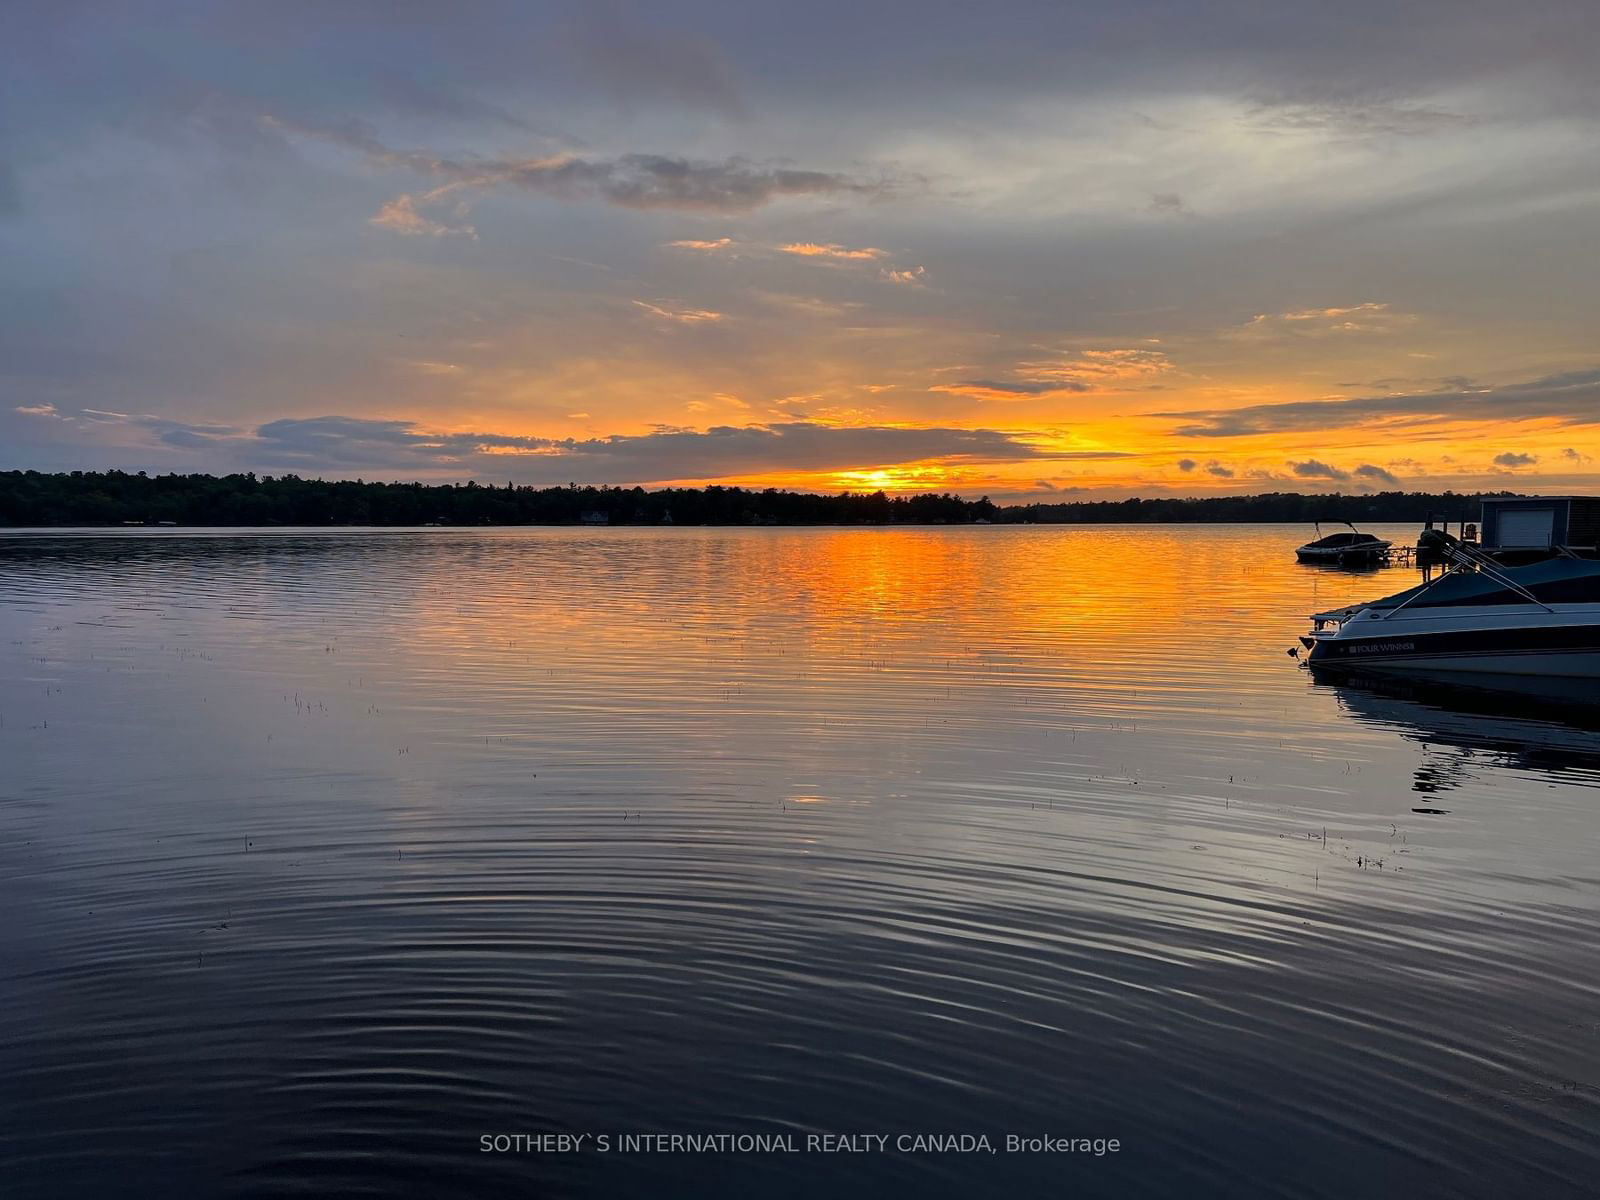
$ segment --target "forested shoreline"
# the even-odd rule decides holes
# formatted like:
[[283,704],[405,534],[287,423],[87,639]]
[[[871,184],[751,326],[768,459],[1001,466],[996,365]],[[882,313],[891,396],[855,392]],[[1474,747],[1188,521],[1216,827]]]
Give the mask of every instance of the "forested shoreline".
[[1480,494],[1392,492],[1366,494],[1271,493],[1248,496],[1134,498],[1120,501],[1073,501],[1005,506],[948,494],[888,495],[883,492],[822,495],[779,490],[718,486],[658,489],[580,486],[544,487],[307,479],[296,476],[143,474],[116,471],[55,473],[0,471],[0,526],[352,526],[609,524],[614,525],[867,525],[1005,523],[1205,523],[1348,521],[1367,522],[1477,519]]

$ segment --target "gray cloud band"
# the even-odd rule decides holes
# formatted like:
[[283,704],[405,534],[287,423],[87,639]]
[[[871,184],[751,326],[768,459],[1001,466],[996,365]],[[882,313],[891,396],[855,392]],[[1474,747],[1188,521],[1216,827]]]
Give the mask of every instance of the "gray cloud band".
[[365,123],[299,124],[268,117],[267,124],[292,134],[319,139],[362,154],[374,162],[440,178],[446,182],[429,192],[409,196],[410,205],[442,201],[464,190],[507,186],[534,190],[570,199],[596,198],[625,208],[718,212],[744,212],[784,197],[846,195],[870,197],[888,194],[897,186],[890,178],[864,179],[833,172],[798,168],[781,162],[758,162],[738,155],[716,162],[650,153],[633,153],[607,158],[561,153],[522,159],[459,159],[419,150],[389,148]]
[[1600,424],[1600,368],[1596,369],[1560,374],[1498,388],[1258,405],[1226,410],[1192,410],[1155,413],[1151,416],[1187,421],[1172,431],[1182,437],[1229,437],[1347,427],[1384,421],[1408,425],[1432,423],[1457,419],[1506,420],[1554,419],[1573,425]]

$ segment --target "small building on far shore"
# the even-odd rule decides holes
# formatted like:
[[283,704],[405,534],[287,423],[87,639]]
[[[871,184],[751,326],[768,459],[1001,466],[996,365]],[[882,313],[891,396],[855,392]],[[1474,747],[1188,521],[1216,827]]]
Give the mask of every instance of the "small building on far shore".
[[580,523],[584,525],[609,525],[610,520],[609,513],[591,510],[585,510],[580,515]]

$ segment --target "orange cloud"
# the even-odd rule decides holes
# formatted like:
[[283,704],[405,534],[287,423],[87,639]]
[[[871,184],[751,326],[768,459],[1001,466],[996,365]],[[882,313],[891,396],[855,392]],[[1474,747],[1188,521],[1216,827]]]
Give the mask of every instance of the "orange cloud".
[[669,247],[708,252],[712,252],[724,249],[733,244],[733,239],[726,237],[713,240],[681,239],[666,243]]
[[824,244],[803,242],[786,244],[779,247],[782,253],[800,256],[845,261],[868,261],[887,257],[888,251],[872,247],[852,248],[832,243]]
[[1139,348],[1085,349],[1074,358],[1061,363],[1035,364],[1034,369],[1044,378],[1090,378],[1101,381],[1133,379],[1168,372],[1174,368],[1165,352]]
[[1393,311],[1387,302],[1364,302],[1353,305],[1298,309],[1277,313],[1257,313],[1236,332],[1255,335],[1278,332],[1314,333],[1383,332],[1417,321],[1414,314]]
[[1111,388],[1120,383],[1164,373],[1175,369],[1163,351],[1138,348],[1087,349],[1072,357],[1028,362],[1017,365],[1015,379],[973,379],[931,387],[930,391],[961,395],[987,400],[1017,401],[1063,393],[1081,393]]
[[[1333,307],[1292,311],[1279,314],[1277,319],[1292,321],[1311,320],[1321,318],[1333,318],[1362,313],[1373,313],[1386,311],[1389,307],[1388,303],[1366,302],[1348,307]],[[1258,322],[1271,318],[1265,315],[1258,315],[1253,319]]]
[[634,304],[644,309],[652,315],[664,319],[686,324],[721,321],[724,314],[710,310],[690,309],[674,309],[635,299]]
[[369,224],[397,233],[410,236],[439,236],[460,235],[476,239],[476,230],[470,225],[453,226],[425,217],[417,208],[417,198],[409,194],[403,194],[383,205],[379,212],[369,219]]

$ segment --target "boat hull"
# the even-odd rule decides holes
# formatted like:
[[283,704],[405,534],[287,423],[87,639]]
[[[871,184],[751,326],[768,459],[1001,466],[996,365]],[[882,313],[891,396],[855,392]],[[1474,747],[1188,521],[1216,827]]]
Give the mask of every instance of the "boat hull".
[[1308,659],[1314,666],[1362,669],[1600,678],[1600,612],[1547,613],[1529,609],[1520,615],[1500,612],[1489,615],[1414,619],[1371,619],[1363,612],[1335,632],[1316,635]]
[[1330,563],[1334,564],[1357,561],[1368,561],[1383,557],[1391,548],[1391,543],[1383,542],[1349,548],[1322,548],[1307,546],[1297,548],[1296,553],[1297,560],[1304,563]]
[[1355,660],[1319,656],[1314,650],[1310,660],[1313,667],[1331,670],[1358,670],[1407,673],[1414,672],[1600,679],[1600,650],[1594,651],[1547,651],[1534,654],[1486,653],[1471,655],[1434,655],[1424,654]]

